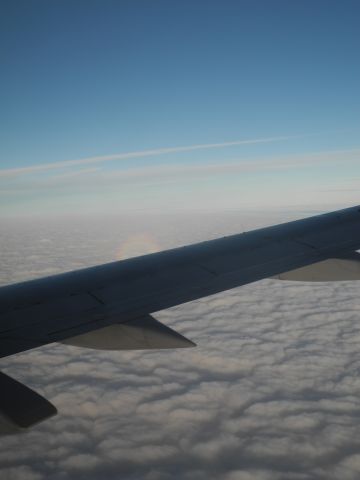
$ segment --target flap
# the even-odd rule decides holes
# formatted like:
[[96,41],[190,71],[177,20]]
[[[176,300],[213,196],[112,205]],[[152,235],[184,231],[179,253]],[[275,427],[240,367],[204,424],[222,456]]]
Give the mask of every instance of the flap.
[[8,423],[9,431],[27,428],[56,414],[57,410],[52,404],[40,395],[28,387],[3,373],[0,372],[0,413],[4,421]]
[[360,254],[356,252],[336,258],[332,258],[303,267],[282,273],[272,278],[282,280],[314,282],[339,281],[345,281],[360,280]]
[[195,347],[195,344],[180,334],[154,319],[151,315],[147,315],[124,323],[119,323],[66,339],[61,342],[65,344],[82,347],[104,350],[122,350],[145,349],[157,349],[178,348]]

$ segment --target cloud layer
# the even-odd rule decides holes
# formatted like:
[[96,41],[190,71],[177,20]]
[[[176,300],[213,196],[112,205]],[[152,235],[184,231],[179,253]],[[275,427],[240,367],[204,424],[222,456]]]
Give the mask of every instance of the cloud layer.
[[[16,216],[42,215],[52,217],[54,213],[95,214],[146,211],[150,212],[199,211],[221,211],[229,209],[260,208],[264,209],[295,208],[306,205],[319,207],[330,210],[349,206],[357,202],[359,161],[360,149],[324,151],[290,154],[230,157],[209,158],[196,161],[171,159],[159,163],[159,159],[149,163],[141,160],[129,163],[119,162],[111,166],[98,163],[103,157],[89,159],[94,165],[75,164],[70,168],[60,163],[54,169],[30,170],[23,176],[20,170],[14,175],[0,174],[0,217],[5,218]],[[181,147],[185,149],[214,148],[223,144]],[[155,154],[155,151],[143,152],[133,152],[134,157],[139,154]],[[259,138],[258,142],[271,140]]]
[[[45,347],[2,360],[4,371],[39,391],[57,405],[59,415],[24,435],[3,437],[0,455],[0,474],[2,479],[130,479],[160,480],[175,479],[268,480],[357,479],[360,470],[359,405],[360,331],[358,324],[358,285],[354,283],[307,285],[267,280],[154,314],[157,318],[195,341],[199,345],[196,349],[158,352],[100,352],[59,345]],[[107,260],[117,250],[111,242],[122,243],[141,231],[157,237],[161,248],[206,238],[213,224],[212,237],[238,229],[234,216],[220,219],[180,217],[172,223],[161,217],[131,223],[115,228],[111,241],[104,225],[96,227],[85,222],[77,225],[38,225],[37,232],[31,227],[10,225],[2,236],[4,247],[1,253],[7,266],[4,283],[42,274],[42,271],[62,270]],[[239,216],[238,223],[250,223]]]

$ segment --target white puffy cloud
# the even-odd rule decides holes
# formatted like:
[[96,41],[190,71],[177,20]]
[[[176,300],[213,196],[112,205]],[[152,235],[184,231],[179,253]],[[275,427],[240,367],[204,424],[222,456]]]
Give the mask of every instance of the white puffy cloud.
[[[267,280],[157,313],[155,317],[189,337],[198,344],[198,348],[161,351],[100,352],[62,345],[51,345],[3,359],[3,370],[41,393],[58,407],[60,414],[23,435],[1,437],[0,476],[7,480],[23,479],[36,480],[98,479],[155,480],[181,479],[260,480],[357,480],[360,474],[359,403],[360,336],[358,287],[357,283],[309,284],[280,282]],[[108,260],[120,243],[142,228],[150,229],[151,221],[131,226],[126,233],[116,226],[112,230],[117,242],[108,239],[111,229],[95,228],[85,222],[77,228],[68,225],[22,229],[25,233],[18,238],[10,228],[3,236],[4,247],[0,253],[8,267],[2,281],[40,274],[50,268],[62,270]],[[165,248],[177,243],[185,243],[209,234],[211,218],[204,223],[191,221],[197,228],[179,230],[175,221],[169,226],[166,218],[162,221],[153,219],[153,231]],[[234,223],[235,214],[230,214],[225,232],[238,228]],[[58,238],[62,231],[66,231],[66,242]]]

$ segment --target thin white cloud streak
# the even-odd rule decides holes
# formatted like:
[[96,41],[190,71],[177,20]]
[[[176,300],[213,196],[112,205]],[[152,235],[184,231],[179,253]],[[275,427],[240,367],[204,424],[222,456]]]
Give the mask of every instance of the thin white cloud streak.
[[170,154],[200,150],[213,149],[252,144],[267,143],[304,137],[303,134],[298,136],[287,136],[269,137],[228,142],[207,144],[202,144],[187,146],[163,148],[131,152],[120,153],[111,155],[91,157],[80,159],[33,165],[24,167],[5,169],[0,169],[0,177],[4,177],[13,176],[62,168],[66,168],[81,165],[93,164],[119,160],[125,160],[135,158],[140,158],[159,155]]
[[320,152],[301,155],[288,156],[281,159],[277,158],[269,158],[241,160],[229,162],[207,162],[203,164],[186,164],[158,165],[124,170],[120,170],[115,172],[104,172],[101,174],[103,178],[114,179],[128,179],[145,178],[154,177],[157,181],[162,177],[174,180],[180,175],[184,175],[192,178],[197,175],[203,176],[212,175],[227,175],[239,173],[266,172],[270,172],[275,170],[286,171],[290,169],[298,169],[311,167],[316,164],[327,162],[335,164],[339,162],[343,163],[358,160],[360,156],[360,150],[343,150],[332,152]]
[[288,156],[281,158],[275,158],[243,159],[226,162],[191,164],[152,165],[132,168],[124,170],[102,171],[100,167],[89,168],[38,179],[31,179],[30,183],[26,181],[1,189],[0,195],[16,195],[20,193],[44,188],[63,187],[69,188],[74,187],[84,189],[91,187],[102,188],[117,185],[124,180],[136,183],[141,182],[169,183],[177,182],[182,178],[193,178],[226,175],[249,174],[258,172],[265,173],[302,169],[310,169],[316,165],[326,163],[334,165],[358,161],[360,156],[360,149],[355,150],[348,150],[320,152]]

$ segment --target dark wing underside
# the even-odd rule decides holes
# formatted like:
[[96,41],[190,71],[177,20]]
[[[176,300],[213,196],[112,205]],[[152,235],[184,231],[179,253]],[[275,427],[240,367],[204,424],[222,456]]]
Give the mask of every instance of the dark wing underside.
[[[348,209],[206,242],[122,261],[112,263],[0,288],[0,356],[5,356],[56,341],[61,341],[112,325],[139,321],[154,312],[269,277],[300,280],[351,280],[360,277],[359,261],[354,251],[360,248],[360,206]],[[133,345],[128,335],[128,341],[117,342],[121,348],[151,348],[149,341],[142,346],[138,339]],[[92,343],[96,342],[93,334]]]

